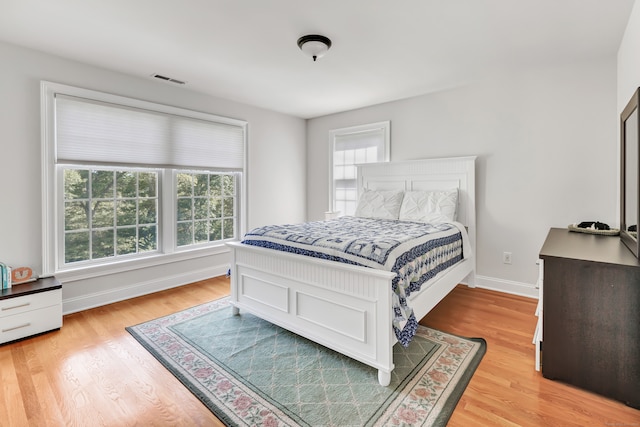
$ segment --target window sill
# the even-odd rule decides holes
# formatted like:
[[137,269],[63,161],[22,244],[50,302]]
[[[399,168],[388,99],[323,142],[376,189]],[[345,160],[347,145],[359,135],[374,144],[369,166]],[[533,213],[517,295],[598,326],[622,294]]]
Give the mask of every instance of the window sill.
[[166,254],[159,253],[142,259],[129,260],[116,262],[106,265],[85,266],[80,268],[60,270],[55,272],[55,277],[64,283],[87,279],[142,269],[177,262],[210,256],[229,253],[229,250],[226,245],[222,244],[213,247],[201,248]]

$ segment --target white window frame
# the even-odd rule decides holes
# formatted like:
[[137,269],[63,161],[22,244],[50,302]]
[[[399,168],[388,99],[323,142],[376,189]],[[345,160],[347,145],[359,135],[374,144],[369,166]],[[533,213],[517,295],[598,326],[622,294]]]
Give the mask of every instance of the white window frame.
[[[175,180],[178,174],[182,173],[191,174],[195,174],[204,173],[210,175],[234,175],[234,186],[232,195],[234,199],[234,207],[232,215],[223,215],[221,219],[222,221],[230,219],[234,221],[234,231],[237,236],[239,229],[237,225],[239,219],[238,214],[238,181],[242,178],[235,173],[188,170],[174,170],[172,174]],[[176,242],[175,246],[177,251],[209,245],[209,243],[194,243],[187,245],[178,245],[177,227],[176,229]],[[226,241],[239,240],[240,235],[235,239],[221,239],[220,242]],[[184,220],[180,220],[176,219],[175,223],[182,222],[187,222]],[[209,217],[206,221],[209,221],[216,218]],[[199,196],[191,196],[192,200]],[[176,198],[179,199],[179,198],[176,191]],[[224,196],[221,203],[224,204]],[[227,199],[230,195],[225,195]],[[199,220],[192,220],[194,222]],[[225,212],[223,207],[223,212]]]
[[384,145],[383,162],[390,162],[390,121],[384,121],[373,123],[354,126],[331,130],[329,132],[329,205],[328,210],[325,215],[327,217],[332,217],[345,215],[345,212],[336,212],[335,199],[334,160],[335,147],[336,143],[336,138],[353,134],[373,131],[382,129],[384,137]]
[[[244,152],[242,172],[238,174],[236,184],[236,208],[238,217],[236,234],[239,239],[246,232],[247,132],[247,122],[181,108],[164,105],[51,82],[41,81],[41,128],[42,154],[41,158],[42,176],[42,243],[43,275],[55,275],[63,280],[78,280],[190,259],[229,252],[224,244],[176,247],[176,217],[177,195],[175,191],[166,190],[162,188],[175,189],[175,169],[167,167],[159,170],[159,194],[162,194],[158,208],[159,228],[158,251],[130,259],[77,267],[71,266],[61,267],[60,259],[63,255],[60,251],[60,225],[64,218],[64,207],[60,192],[64,191],[60,169],[56,164],[55,149],[55,94],[62,94],[166,113],[236,125],[243,127],[243,146]],[[122,165],[123,169],[136,166]],[[82,166],[90,164],[82,162]]]
[[[123,170],[141,172],[155,172],[157,175],[157,187],[156,198],[160,203],[161,197],[161,176],[162,170],[153,168],[111,167],[84,164],[80,165],[65,164],[56,168],[56,177],[58,188],[64,190],[64,169],[94,170],[121,171]],[[79,261],[71,268],[104,264],[109,264],[116,260],[123,260],[139,258],[155,254],[160,250],[159,246],[161,241],[159,206],[156,212],[156,230],[158,247],[154,250],[150,251],[144,251],[139,253],[123,255],[119,255],[116,257],[107,257],[94,260]],[[65,199],[64,193],[60,192],[61,198],[61,213],[58,217],[57,227],[61,234],[57,242],[57,254],[63,254],[65,249],[65,237],[66,232],[65,227],[64,207]],[[89,234],[96,230],[89,224]],[[89,194],[88,199],[93,199],[93,195]]]

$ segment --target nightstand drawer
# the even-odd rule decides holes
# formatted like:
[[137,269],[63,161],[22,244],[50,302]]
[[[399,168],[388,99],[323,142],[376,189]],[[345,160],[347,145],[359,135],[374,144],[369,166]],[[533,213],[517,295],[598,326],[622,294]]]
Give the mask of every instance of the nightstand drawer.
[[[30,294],[8,299],[0,300],[0,319],[10,316],[36,310],[54,305],[61,305],[62,297],[62,293],[61,289],[56,289],[48,291]],[[4,325],[4,320],[0,324]]]
[[0,343],[4,343],[36,334],[60,328],[62,325],[62,305],[58,304],[52,306],[4,317],[0,322]]

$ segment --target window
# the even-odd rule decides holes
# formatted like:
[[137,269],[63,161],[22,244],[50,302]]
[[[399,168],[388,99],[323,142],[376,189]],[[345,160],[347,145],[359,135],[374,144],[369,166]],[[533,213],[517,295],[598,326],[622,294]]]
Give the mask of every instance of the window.
[[330,210],[341,215],[353,215],[356,209],[357,199],[357,164],[390,161],[390,121],[382,122],[334,130],[330,131],[331,152],[330,157],[331,161]]
[[158,176],[157,172],[146,171],[95,169],[80,169],[66,166],[63,170],[64,180],[64,263],[67,264],[135,254],[157,250],[158,232]]
[[81,269],[112,272],[133,268],[143,261],[147,265],[183,258],[193,251],[212,252],[225,241],[236,239],[244,232],[244,187],[246,122],[42,81],[43,133],[43,208],[44,274],[50,274]]
[[235,238],[236,205],[235,200],[235,176],[231,174],[191,173],[178,172],[177,177],[177,246],[185,246],[231,239]]

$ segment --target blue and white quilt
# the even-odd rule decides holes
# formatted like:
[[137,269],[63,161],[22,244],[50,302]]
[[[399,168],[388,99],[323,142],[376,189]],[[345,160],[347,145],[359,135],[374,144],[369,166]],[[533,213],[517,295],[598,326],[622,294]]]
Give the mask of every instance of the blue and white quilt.
[[392,282],[394,319],[393,328],[399,342],[406,347],[415,334],[418,322],[406,301],[412,292],[418,291],[425,282],[463,259],[463,225],[456,223],[427,224],[423,223],[344,216],[333,220],[310,222],[292,225],[271,225],[257,228],[246,234],[242,243],[345,263],[390,271],[397,274]]

